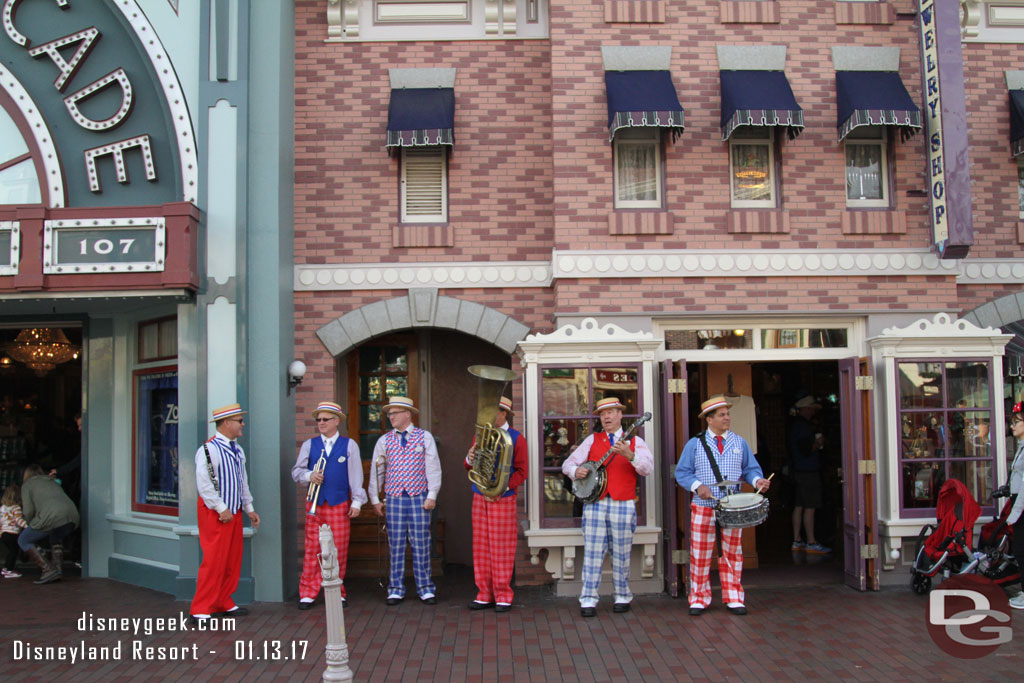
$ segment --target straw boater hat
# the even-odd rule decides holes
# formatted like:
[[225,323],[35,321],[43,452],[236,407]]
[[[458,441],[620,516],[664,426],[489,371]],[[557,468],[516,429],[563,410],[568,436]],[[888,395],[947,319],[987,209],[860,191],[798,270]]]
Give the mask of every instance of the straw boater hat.
[[382,410],[386,412],[391,408],[398,408],[407,410],[418,414],[419,411],[414,406],[413,400],[407,397],[401,396],[395,396],[390,398],[389,403],[383,406]]
[[809,407],[815,407],[820,408],[821,406],[820,402],[814,397],[809,395],[801,398],[794,403],[793,408],[797,410]]
[[698,415],[698,418],[702,418],[708,413],[713,411],[721,407],[730,407],[734,404],[728,402],[724,396],[716,396],[704,401],[701,405],[701,411]]
[[321,401],[312,412],[312,416],[315,420],[321,412],[326,412],[334,414],[340,419],[344,418],[345,416],[339,404],[333,402]]
[[515,414],[512,408],[512,402],[510,398],[502,396],[499,401],[499,410],[503,410],[509,415],[515,416]]
[[215,423],[230,417],[237,415],[243,415],[248,413],[242,409],[239,403],[234,403],[229,405],[219,408],[213,410],[211,423]]
[[596,405],[594,414],[599,415],[604,409],[615,408],[624,409],[627,407],[616,397],[610,397],[599,400]]

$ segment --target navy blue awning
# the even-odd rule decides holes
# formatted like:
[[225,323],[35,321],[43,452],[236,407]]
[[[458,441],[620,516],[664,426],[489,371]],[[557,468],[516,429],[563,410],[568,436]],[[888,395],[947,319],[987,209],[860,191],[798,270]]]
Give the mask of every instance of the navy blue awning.
[[418,146],[454,145],[454,121],[455,101],[454,88],[404,88],[392,89],[389,105],[386,148]]
[[674,138],[683,133],[683,109],[668,71],[605,71],[610,139],[620,127],[650,127],[671,128]]
[[780,71],[745,70],[724,70],[720,72],[721,88],[721,117],[722,139],[727,140],[736,128],[743,125],[766,126],[786,126],[791,139],[797,136],[804,126],[802,109],[798,105],[784,72]]
[[1010,134],[1011,150],[1014,157],[1024,154],[1024,90],[1010,90]]
[[914,103],[897,72],[865,71],[837,71],[836,76],[836,87],[839,140],[841,141],[856,127],[866,125],[899,126],[904,140],[921,128],[921,116],[919,107]]

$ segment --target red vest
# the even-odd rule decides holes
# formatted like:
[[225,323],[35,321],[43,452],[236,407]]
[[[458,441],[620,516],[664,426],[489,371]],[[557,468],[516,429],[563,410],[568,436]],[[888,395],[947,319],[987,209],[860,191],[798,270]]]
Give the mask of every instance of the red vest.
[[[609,496],[614,500],[632,500],[636,498],[637,475],[632,463],[620,455],[611,457],[605,467],[607,473],[608,483],[605,495]],[[606,431],[595,435],[589,452],[588,461],[600,461],[611,447]],[[635,436],[630,442],[630,448],[635,450]]]

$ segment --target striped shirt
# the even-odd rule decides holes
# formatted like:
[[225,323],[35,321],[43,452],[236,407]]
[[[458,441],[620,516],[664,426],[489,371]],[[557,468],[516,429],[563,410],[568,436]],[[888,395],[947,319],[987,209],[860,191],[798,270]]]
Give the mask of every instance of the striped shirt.
[[[233,514],[243,507],[246,512],[253,512],[252,498],[248,485],[245,469],[245,454],[241,447],[218,432],[212,439],[198,449],[196,455],[196,476],[198,493],[207,507],[218,512],[228,510]],[[206,456],[207,448],[217,484],[216,489],[210,479]]]

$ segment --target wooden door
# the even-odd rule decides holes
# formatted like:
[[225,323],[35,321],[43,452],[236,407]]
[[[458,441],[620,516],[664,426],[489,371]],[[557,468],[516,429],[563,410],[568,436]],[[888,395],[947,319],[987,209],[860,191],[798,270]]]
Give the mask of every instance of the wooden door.
[[875,463],[871,448],[870,416],[871,398],[871,378],[866,359],[850,358],[839,361],[841,425],[842,423],[843,501],[844,574],[846,584],[859,590],[879,590],[879,551],[874,493]]

